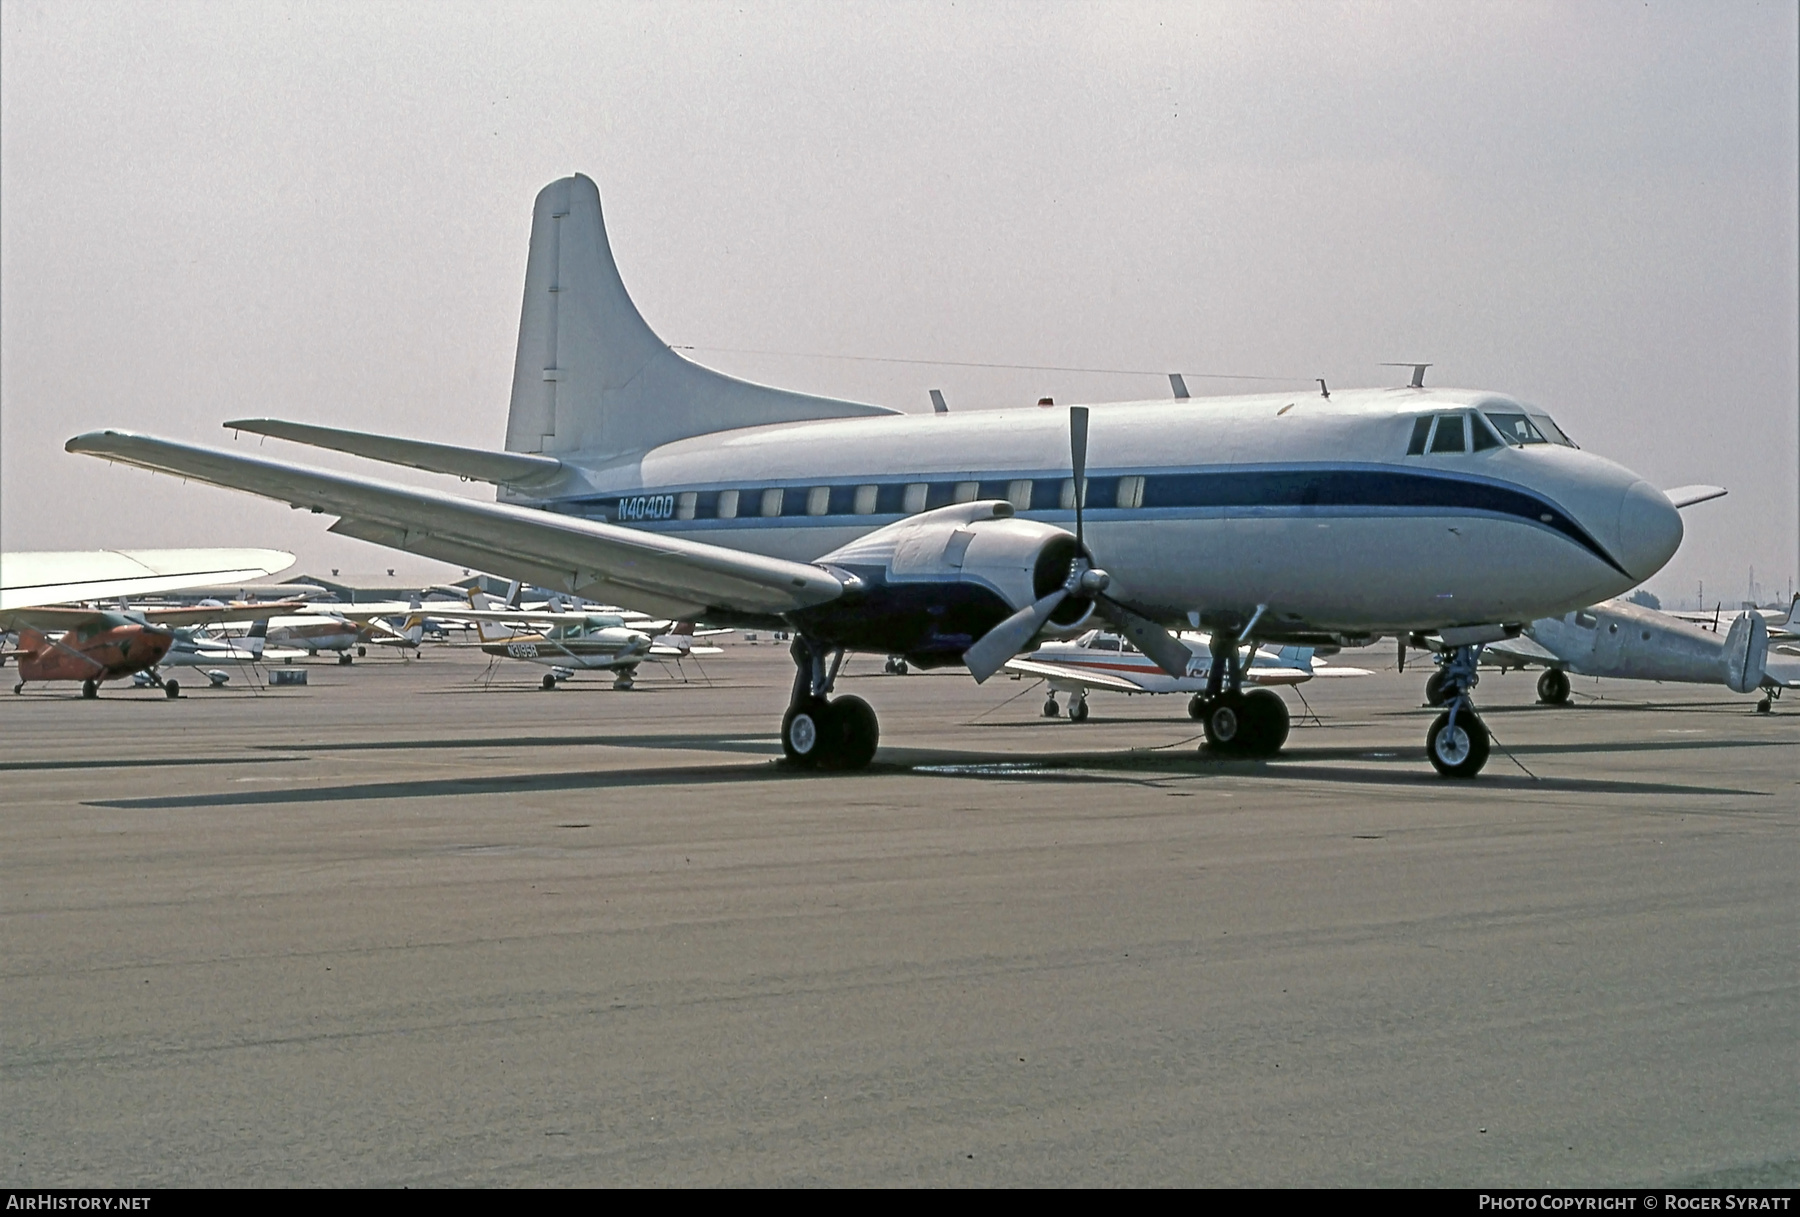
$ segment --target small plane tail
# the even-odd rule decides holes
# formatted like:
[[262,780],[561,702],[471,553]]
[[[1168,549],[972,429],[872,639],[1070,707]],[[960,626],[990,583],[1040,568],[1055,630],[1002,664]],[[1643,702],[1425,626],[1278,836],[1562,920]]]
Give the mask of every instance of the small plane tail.
[[597,186],[579,173],[546,185],[535,200],[505,450],[554,457],[573,453],[592,462],[639,453],[676,440],[743,427],[777,423],[897,413],[882,407],[790,392],[738,380],[687,361],[668,346],[647,324],[624,286],[607,237]]
[[246,651],[255,658],[260,658],[263,652],[266,641],[269,622],[269,618],[261,618],[254,621],[244,639],[244,646]]
[[1724,669],[1723,677],[1725,685],[1736,693],[1747,693],[1761,686],[1766,666],[1768,650],[1768,626],[1760,615],[1752,611],[1745,611],[1734,620],[1727,634],[1721,658]]

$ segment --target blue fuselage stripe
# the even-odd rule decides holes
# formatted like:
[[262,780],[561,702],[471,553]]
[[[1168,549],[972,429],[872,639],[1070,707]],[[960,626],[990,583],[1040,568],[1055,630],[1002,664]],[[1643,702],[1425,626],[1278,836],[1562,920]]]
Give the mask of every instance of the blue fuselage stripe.
[[[1321,467],[1128,472],[1114,471],[1088,478],[1087,508],[1099,519],[1143,510],[1159,518],[1191,513],[1202,516],[1317,515],[1344,516],[1409,514],[1431,512],[1509,517],[1555,531],[1624,574],[1623,568],[1559,505],[1537,492],[1517,485],[1392,466]],[[746,526],[777,525],[800,518],[821,526],[856,524],[877,527],[899,517],[907,485],[926,485],[924,510],[953,503],[957,486],[978,481],[977,498],[1006,498],[1017,482],[1031,482],[1031,515],[1059,514],[1065,478],[990,475],[952,480],[887,475],[879,479],[835,479],[817,484],[784,484],[777,516],[762,516],[763,496],[770,483],[733,487],[677,487],[624,495],[585,496],[542,504],[552,510],[618,523],[717,522]],[[1143,477],[1142,497],[1137,508],[1117,508],[1123,478]],[[872,514],[852,514],[857,486],[876,486]],[[824,513],[808,514],[809,492],[821,484],[828,488]],[[734,516],[719,516],[720,497],[736,488],[739,505]]]

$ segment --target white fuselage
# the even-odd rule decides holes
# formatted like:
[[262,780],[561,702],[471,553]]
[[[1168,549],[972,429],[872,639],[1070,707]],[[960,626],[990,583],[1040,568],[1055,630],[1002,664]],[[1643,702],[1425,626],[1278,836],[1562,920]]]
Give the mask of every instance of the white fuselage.
[[[1679,545],[1682,525],[1672,503],[1629,470],[1573,447],[1552,443],[1408,454],[1420,415],[1527,409],[1492,393],[1408,388],[1227,398],[1107,404],[1092,408],[1085,517],[1088,544],[1119,598],[1172,619],[1194,612],[1267,610],[1270,633],[1311,629],[1353,634],[1537,619],[1618,595],[1658,570]],[[1068,411],[1055,407],[935,415],[886,416],[745,428],[666,444],[631,462],[583,469],[578,454],[560,454],[569,473],[551,492],[501,498],[782,558],[809,561],[919,510],[963,499],[1010,498],[1022,516],[1070,528]]]

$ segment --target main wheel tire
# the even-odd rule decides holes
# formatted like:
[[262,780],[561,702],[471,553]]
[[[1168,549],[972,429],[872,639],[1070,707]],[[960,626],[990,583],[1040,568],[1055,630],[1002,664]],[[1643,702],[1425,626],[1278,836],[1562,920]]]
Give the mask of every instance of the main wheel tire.
[[339,653],[338,662],[340,666],[346,666],[353,663],[353,657],[347,652]]
[[907,662],[904,658],[896,659],[894,670],[895,674],[903,676],[909,674],[909,666]]
[[1060,710],[1058,704],[1053,697],[1048,697],[1044,703],[1042,709],[1042,716],[1048,718],[1055,718],[1060,716]]
[[1204,721],[1207,703],[1203,695],[1195,694],[1188,704],[1188,712],[1191,718],[1197,721]]
[[545,691],[554,691],[557,687],[557,683],[553,674],[546,674],[542,677],[541,688]]
[[1227,692],[1212,700],[1206,709],[1203,725],[1208,748],[1225,755],[1239,755],[1243,750],[1246,722],[1244,717],[1242,695]]
[[1766,696],[1756,702],[1755,712],[1759,714],[1768,714],[1772,712],[1772,699]]
[[1068,716],[1071,722],[1081,723],[1087,719],[1089,711],[1085,698],[1078,698],[1070,703],[1068,710]]
[[1549,669],[1540,676],[1537,683],[1538,702],[1548,705],[1562,704],[1568,700],[1571,685],[1565,672],[1558,669]]
[[85,699],[92,699],[97,697],[98,690],[98,686],[95,681],[90,679],[83,682],[81,692],[81,696]]
[[823,722],[828,716],[828,705],[823,699],[810,698],[789,707],[782,724],[782,742],[784,754],[789,763],[801,768],[812,768],[818,764],[827,744]]
[[169,699],[177,699],[180,694],[180,687],[178,682],[174,680],[166,680],[163,685],[165,696]]
[[356,648],[356,657],[366,657],[367,653],[366,646],[360,645]]
[[1465,709],[1458,714],[1455,729],[1450,729],[1450,716],[1447,711],[1436,718],[1427,734],[1427,756],[1441,777],[1467,779],[1477,776],[1488,760],[1490,748],[1490,737],[1487,728],[1475,714]]
[[877,716],[867,702],[856,696],[845,696],[832,701],[826,708],[823,718],[826,747],[816,763],[821,768],[842,771],[862,770],[871,762],[878,746],[879,728]]
[[1244,695],[1241,714],[1246,721],[1246,728],[1243,733],[1242,750],[1246,755],[1271,756],[1279,752],[1285,743],[1290,730],[1290,715],[1283,699],[1271,689],[1255,689]]
[[1446,700],[1446,695],[1443,688],[1445,675],[1444,670],[1440,669],[1427,678],[1424,691],[1427,704],[1434,706],[1442,706]]

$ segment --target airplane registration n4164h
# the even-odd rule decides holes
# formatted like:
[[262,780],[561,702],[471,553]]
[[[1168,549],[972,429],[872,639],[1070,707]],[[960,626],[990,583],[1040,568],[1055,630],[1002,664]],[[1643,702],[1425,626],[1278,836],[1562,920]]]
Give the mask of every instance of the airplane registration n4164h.
[[1595,603],[1642,583],[1673,555],[1683,535],[1676,502],[1627,469],[1572,444],[1545,413],[1493,392],[1409,387],[915,415],[738,381],[683,359],[648,327],[625,289],[606,238],[597,187],[581,175],[550,183],[536,201],[505,451],[489,451],[270,419],[232,419],[225,426],[498,485],[497,503],[122,431],[94,431],[68,441],[74,451],[253,493],[337,517],[332,532],[672,618],[792,629],[797,674],[783,723],[783,750],[797,766],[864,767],[877,749],[877,717],[861,698],[831,696],[845,652],[901,655],[918,667],[964,664],[981,681],[1042,638],[1072,636],[1104,621],[1172,673],[1186,672],[1190,652],[1168,629],[1207,629],[1214,651],[1202,718],[1224,752],[1286,735],[1245,719],[1287,712],[1243,693],[1242,644],[1350,644],[1389,634],[1433,635],[1452,651],[1447,708],[1428,732],[1427,756],[1447,776],[1473,776],[1486,760],[1488,737],[1470,700],[1479,648],[1536,619]]

